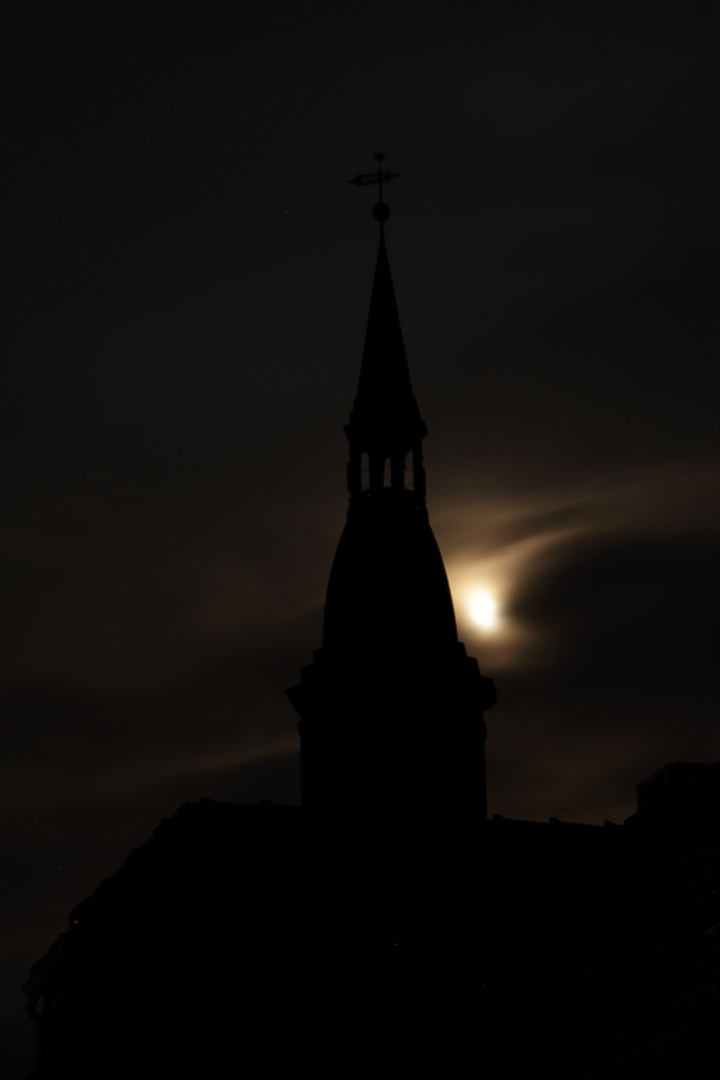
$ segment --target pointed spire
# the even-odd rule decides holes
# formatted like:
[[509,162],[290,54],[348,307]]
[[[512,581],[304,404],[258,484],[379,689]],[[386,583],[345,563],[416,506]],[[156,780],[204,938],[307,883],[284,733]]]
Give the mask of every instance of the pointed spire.
[[[401,326],[384,239],[384,226],[391,212],[382,197],[382,185],[399,175],[383,171],[384,153],[376,151],[377,174],[358,175],[352,182],[360,185],[379,184],[379,200],[372,213],[379,224],[380,239],[357,395],[345,430],[350,443],[350,459],[348,465],[348,488],[352,499],[365,493],[379,494],[389,487],[395,493],[412,491],[414,502],[424,506],[425,484],[421,443],[427,432],[412,391]],[[367,454],[367,470],[363,460]]]
[[[348,486],[351,498],[364,492],[378,493],[389,485],[394,492],[413,490],[416,503],[424,505],[425,485],[421,443],[427,432],[413,394],[393,285],[382,230],[380,240],[357,395],[345,430],[350,443],[350,459],[348,465]],[[368,457],[367,474],[362,464],[365,453]],[[385,469],[389,461],[389,474]]]
[[395,449],[407,452],[418,439],[422,439],[426,433],[412,389],[400,322],[385,244],[381,238],[378,253],[358,388],[347,431],[350,441],[359,443],[359,449],[368,451],[376,449],[389,455]]

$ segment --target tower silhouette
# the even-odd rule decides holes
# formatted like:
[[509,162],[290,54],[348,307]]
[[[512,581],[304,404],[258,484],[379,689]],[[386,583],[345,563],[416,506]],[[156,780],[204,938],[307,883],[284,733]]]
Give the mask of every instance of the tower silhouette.
[[485,822],[484,712],[495,700],[494,687],[459,643],[448,582],[426,510],[422,447],[426,429],[413,396],[383,235],[388,209],[379,202],[380,241],[359,384],[349,423],[348,514],[328,585],[322,646],[288,695],[300,716],[303,804],[311,808],[405,813],[313,813],[294,807],[201,801],[184,804],[69,916],[69,928],[32,967],[24,989],[39,1035],[35,1080],[207,1076],[287,1076],[300,1067],[315,1077],[482,1076],[488,1080],[546,1076],[716,1077],[716,1017],[720,978],[710,935],[717,930],[720,765],[670,764],[638,786],[638,812],[623,827],[507,819],[497,814]]
[[[333,562],[326,596],[322,647],[302,671],[300,683],[286,692],[300,718],[302,806],[419,813],[458,811],[487,816],[484,749],[486,730],[483,714],[496,700],[494,681],[481,675],[477,663],[459,642],[451,594],[442,558],[428,519],[422,443],[427,431],[413,393],[384,237],[384,224],[390,213],[382,198],[373,211],[381,232],[357,393],[345,432],[349,442],[347,521]],[[393,177],[381,172],[378,154],[378,181]]]

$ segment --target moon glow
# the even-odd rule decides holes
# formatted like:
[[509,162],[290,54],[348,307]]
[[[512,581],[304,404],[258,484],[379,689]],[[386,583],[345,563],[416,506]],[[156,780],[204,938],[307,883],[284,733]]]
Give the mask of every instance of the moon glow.
[[497,606],[492,596],[487,592],[478,592],[471,597],[470,604],[470,613],[472,618],[475,623],[485,629],[491,629],[495,627],[497,620]]

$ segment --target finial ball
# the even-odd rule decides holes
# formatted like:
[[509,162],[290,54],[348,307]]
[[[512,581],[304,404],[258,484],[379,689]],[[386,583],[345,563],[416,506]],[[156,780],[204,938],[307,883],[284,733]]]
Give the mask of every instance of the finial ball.
[[385,222],[389,217],[391,212],[389,206],[382,202],[378,202],[373,209],[373,217],[379,222]]

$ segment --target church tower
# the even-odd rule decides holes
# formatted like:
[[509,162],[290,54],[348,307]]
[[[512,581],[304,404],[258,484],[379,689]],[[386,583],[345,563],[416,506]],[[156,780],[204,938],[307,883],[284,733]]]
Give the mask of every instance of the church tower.
[[333,563],[326,596],[322,647],[302,672],[300,683],[286,692],[300,719],[302,805],[309,808],[383,811],[409,813],[464,812],[486,817],[484,712],[496,701],[494,686],[459,642],[452,600],[443,561],[428,518],[422,444],[427,431],[413,394],[384,237],[389,208],[382,200],[382,183],[394,175],[383,171],[378,154],[378,176],[357,177],[356,183],[380,182],[380,201],[373,212],[380,225],[379,246],[357,393],[345,430],[349,443],[347,520]]

